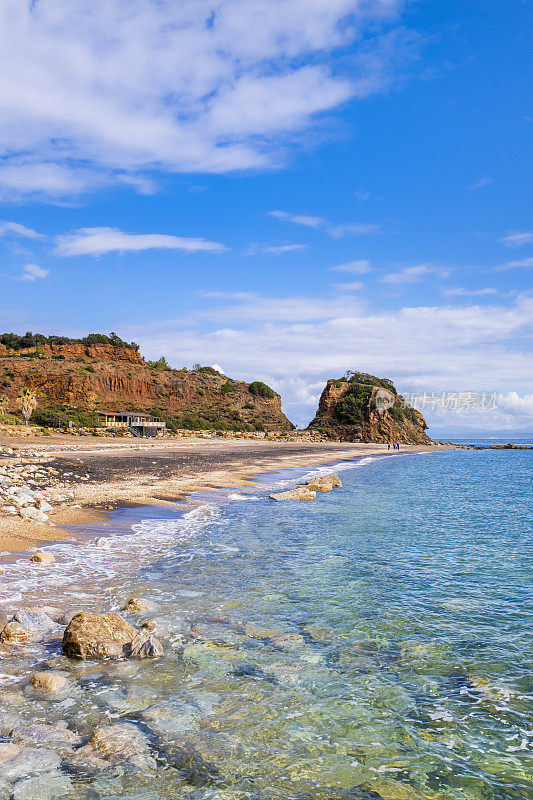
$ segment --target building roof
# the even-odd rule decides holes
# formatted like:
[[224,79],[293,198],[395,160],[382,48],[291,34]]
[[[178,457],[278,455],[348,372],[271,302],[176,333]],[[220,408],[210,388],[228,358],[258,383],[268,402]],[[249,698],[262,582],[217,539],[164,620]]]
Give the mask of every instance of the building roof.
[[113,416],[133,416],[145,419],[153,420],[154,418],[152,415],[141,412],[131,411],[98,411],[98,415]]

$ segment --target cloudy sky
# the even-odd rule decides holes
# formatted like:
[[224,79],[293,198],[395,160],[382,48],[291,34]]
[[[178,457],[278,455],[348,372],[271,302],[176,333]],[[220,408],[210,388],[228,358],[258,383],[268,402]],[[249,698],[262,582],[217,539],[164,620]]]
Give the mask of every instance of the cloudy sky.
[[147,358],[165,355],[174,366],[217,363],[231,377],[264,380],[282,393],[286,414],[302,425],[312,417],[324,381],[353,368],[392,378],[401,391],[431,398],[423,409],[435,432],[461,427],[533,431],[533,374],[531,352],[533,238],[531,144],[533,109],[530,104],[532,3],[523,0],[127,0],[3,0],[0,13],[0,329],[76,335],[113,331],[138,342]]

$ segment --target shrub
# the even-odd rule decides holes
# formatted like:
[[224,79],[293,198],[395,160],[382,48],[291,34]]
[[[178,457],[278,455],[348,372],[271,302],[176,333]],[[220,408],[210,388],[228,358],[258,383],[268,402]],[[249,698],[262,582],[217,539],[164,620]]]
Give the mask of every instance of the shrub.
[[220,392],[223,396],[224,395],[236,392],[236,386],[229,382],[225,382],[220,388]]
[[209,366],[206,366],[194,365],[194,370],[201,373],[205,373],[213,375],[220,375],[221,373],[213,367]]
[[346,395],[337,401],[335,408],[335,415],[340,422],[344,424],[360,424],[364,421],[369,400],[372,393],[372,386],[359,383],[352,383],[350,388]]
[[68,427],[70,421],[72,421],[74,427],[85,427],[92,428],[100,426],[98,415],[92,412],[87,412],[76,410],[69,410],[64,407],[51,406],[45,408],[37,409],[33,414],[33,421],[37,424],[43,427],[58,428]]
[[51,358],[55,360],[64,360],[66,359],[65,355],[61,354],[55,354],[57,355],[52,355]]
[[275,398],[275,393],[268,385],[263,382],[259,381],[255,381],[249,384],[249,391],[252,395],[270,398]]
[[18,417],[14,414],[10,413],[4,413],[0,415],[0,424],[9,425],[22,425],[22,421],[20,417]]
[[165,357],[161,356],[158,360],[152,361],[148,361],[148,364],[150,367],[159,371],[167,371],[171,369]]

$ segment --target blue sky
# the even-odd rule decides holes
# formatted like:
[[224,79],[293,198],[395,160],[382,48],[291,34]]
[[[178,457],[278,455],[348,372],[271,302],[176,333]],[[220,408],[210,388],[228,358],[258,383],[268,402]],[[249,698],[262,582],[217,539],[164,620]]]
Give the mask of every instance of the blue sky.
[[146,357],[165,355],[173,365],[218,364],[233,378],[265,380],[282,393],[287,415],[302,425],[312,416],[324,380],[355,368],[392,378],[403,393],[498,393],[497,404],[422,409],[436,430],[464,427],[533,430],[533,390],[531,350],[533,231],[531,192],[531,2],[356,0],[188,0],[179,3],[115,0],[80,2],[75,13],[66,13],[67,0],[6,1],[0,12],[1,59],[0,216],[0,329],[76,335],[111,330],[139,342]]

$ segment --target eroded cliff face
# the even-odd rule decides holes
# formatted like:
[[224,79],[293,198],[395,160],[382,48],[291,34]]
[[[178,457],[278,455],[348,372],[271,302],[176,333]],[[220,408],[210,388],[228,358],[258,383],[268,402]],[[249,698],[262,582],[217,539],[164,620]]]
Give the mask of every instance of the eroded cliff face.
[[422,415],[417,410],[406,404],[390,382],[371,376],[365,376],[363,383],[356,380],[330,380],[322,392],[317,413],[309,427],[316,429],[331,438],[355,442],[398,442],[406,444],[431,444],[432,441],[425,432],[427,425]]
[[272,398],[252,394],[247,383],[233,380],[217,373],[182,370],[160,370],[149,366],[135,350],[104,345],[49,345],[42,348],[42,358],[23,358],[20,350],[12,357],[5,357],[6,351],[0,353],[0,396],[5,394],[9,401],[9,410],[15,410],[22,387],[30,387],[36,392],[39,408],[66,405],[89,411],[140,411],[150,413],[163,412],[171,416],[200,415],[207,420],[216,420],[254,427],[263,426],[272,431],[287,431],[294,428],[281,409],[281,397],[277,394]]
[[[63,356],[67,360],[73,360],[77,358],[83,358],[107,362],[125,362],[135,364],[145,364],[144,360],[137,350],[129,347],[118,347],[102,344],[77,344],[45,344],[39,345],[38,351],[44,358],[59,357]],[[35,347],[21,349],[16,351],[10,350],[0,343],[0,357],[8,355],[19,356],[37,352]]]

